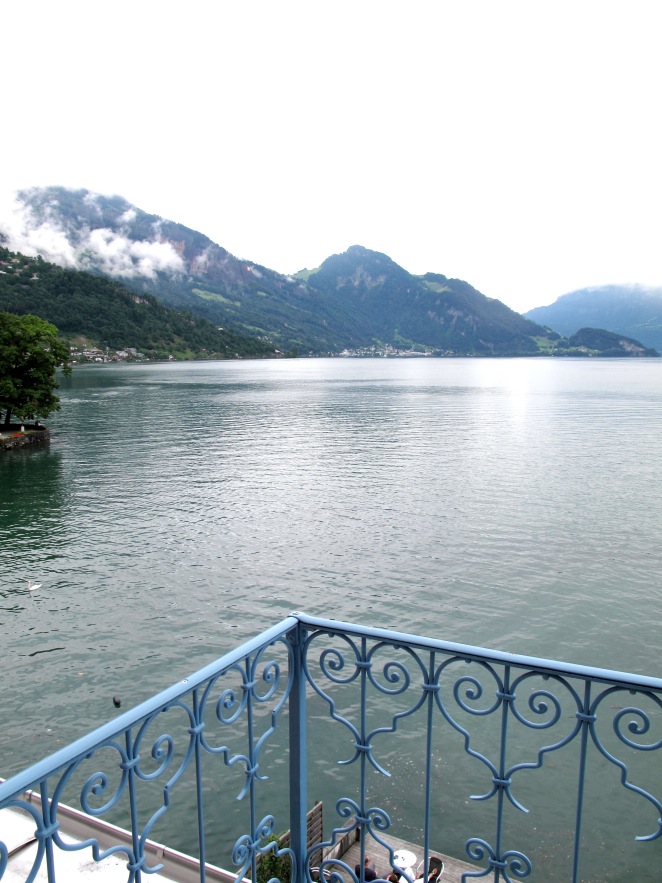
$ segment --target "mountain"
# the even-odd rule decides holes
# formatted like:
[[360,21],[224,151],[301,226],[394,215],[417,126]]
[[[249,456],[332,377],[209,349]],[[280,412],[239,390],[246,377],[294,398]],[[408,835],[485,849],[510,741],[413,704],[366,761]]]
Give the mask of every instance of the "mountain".
[[64,337],[73,342],[105,347],[115,350],[135,349],[152,358],[202,358],[269,357],[275,354],[272,346],[255,338],[244,337],[233,332],[219,330],[206,319],[175,311],[158,302],[154,296],[130,291],[116,281],[82,271],[65,269],[45,261],[40,257],[27,257],[0,246],[0,311],[22,314],[29,313],[52,322]]
[[324,295],[330,304],[352,322],[351,348],[362,348],[380,342],[407,349],[425,348],[448,354],[515,355],[531,355],[540,352],[536,337],[550,337],[547,331],[524,318],[497,300],[487,298],[466,282],[430,272],[421,277],[410,274],[385,255],[359,246],[352,246],[343,254],[331,256],[307,278],[310,287]]
[[579,350],[577,354],[590,355],[598,355],[602,357],[647,356],[656,356],[660,354],[654,349],[644,347],[639,341],[601,329],[593,328],[582,328],[568,339],[569,346],[574,350]]
[[341,349],[347,332],[341,319],[328,315],[322,299],[303,282],[235,257],[204,235],[184,226],[138,209],[120,196],[104,196],[85,190],[71,190],[61,187],[25,189],[17,194],[20,224],[0,221],[0,236],[4,232],[6,245],[16,251],[41,254],[44,259],[71,268],[102,274],[121,281],[136,292],[153,294],[164,303],[179,310],[185,310],[238,333],[269,339],[272,345],[284,351],[299,347],[316,351]]
[[533,321],[544,325],[567,337],[575,333],[578,329],[588,326],[607,329],[615,333],[635,338],[646,346],[662,351],[662,288],[636,285],[608,285],[577,290],[559,297],[555,303],[528,311],[525,316]]
[[359,354],[409,352],[442,355],[520,356],[546,354],[567,355],[573,352],[559,334],[541,326],[477,291],[469,283],[436,273],[414,276],[383,254],[357,245],[329,258],[318,268],[287,277],[247,260],[240,260],[202,234],[137,208],[119,196],[104,196],[86,191],[51,187],[26,189],[18,194],[18,213],[12,222],[0,219],[0,236],[8,247],[37,255],[71,270],[86,271],[118,281],[141,296],[154,295],[160,302],[203,318],[235,334],[251,336],[279,351],[315,355],[348,352]]
[[139,209],[118,196],[106,197],[88,191],[51,187],[21,191],[18,195],[22,224],[20,235],[7,234],[13,248],[25,240],[47,260],[118,279],[137,292],[152,294],[170,306],[185,310],[240,333],[263,337],[280,350],[315,354],[379,347],[387,347],[454,354],[522,355],[540,352],[535,337],[548,338],[548,333],[499,302],[485,297],[465,282],[440,275],[413,276],[383,255],[355,245],[343,255],[332,256],[318,269],[287,277],[247,260],[240,260],[202,234]]

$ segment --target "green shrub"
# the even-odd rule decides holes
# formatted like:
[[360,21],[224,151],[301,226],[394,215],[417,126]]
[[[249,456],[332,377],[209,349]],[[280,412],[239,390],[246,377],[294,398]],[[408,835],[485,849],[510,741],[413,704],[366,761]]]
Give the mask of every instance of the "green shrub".
[[257,883],[266,883],[273,878],[277,878],[283,883],[290,883],[291,879],[291,860],[289,854],[278,856],[275,851],[278,849],[278,837],[273,834],[267,840],[268,844],[275,843],[275,848],[260,856],[257,869]]

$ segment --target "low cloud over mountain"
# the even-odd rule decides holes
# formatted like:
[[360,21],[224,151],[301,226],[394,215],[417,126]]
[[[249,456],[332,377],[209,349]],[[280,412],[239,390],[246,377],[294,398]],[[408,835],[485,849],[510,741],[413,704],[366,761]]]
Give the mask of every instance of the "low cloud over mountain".
[[[120,197],[104,197],[83,190],[81,203],[86,209],[85,213],[76,217],[62,211],[62,200],[68,192],[53,188],[44,191],[36,188],[8,198],[8,204],[3,206],[0,228],[6,246],[12,250],[31,256],[41,255],[44,259],[67,268],[82,270],[94,269],[106,275],[121,279],[156,278],[158,272],[183,273],[185,268],[184,262],[173,243],[162,237],[160,229],[163,221],[155,216],[148,226],[147,235],[136,238],[137,210]],[[109,205],[114,208],[114,217],[107,217]]]

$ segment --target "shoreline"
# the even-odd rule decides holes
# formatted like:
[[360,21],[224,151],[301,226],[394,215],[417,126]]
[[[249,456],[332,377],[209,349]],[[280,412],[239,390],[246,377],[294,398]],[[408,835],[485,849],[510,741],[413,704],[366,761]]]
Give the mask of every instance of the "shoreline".
[[8,426],[0,426],[0,451],[10,450],[19,447],[23,447],[36,444],[44,444],[50,441],[50,431],[44,426],[38,426],[35,424],[22,423],[24,424],[11,424]]

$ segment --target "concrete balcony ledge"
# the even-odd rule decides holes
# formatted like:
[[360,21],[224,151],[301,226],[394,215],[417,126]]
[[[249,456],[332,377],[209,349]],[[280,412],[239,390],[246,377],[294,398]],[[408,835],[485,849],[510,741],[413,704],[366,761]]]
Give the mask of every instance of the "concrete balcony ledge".
[[[23,883],[28,879],[36,859],[38,846],[33,819],[20,811],[5,808],[0,811],[0,829],[9,854],[6,871],[2,879],[3,883]],[[94,861],[93,851],[89,848],[71,851],[60,849],[54,851],[56,879],[65,883],[84,883],[90,879],[100,883],[118,883],[127,879],[127,854],[120,851],[100,862]],[[129,831],[88,815],[66,805],[59,805],[57,815],[63,841],[74,847],[93,837],[101,850],[124,845],[129,851],[132,847],[132,835]],[[148,866],[163,865],[162,871],[147,877],[157,883],[199,883],[201,876],[200,862],[195,858],[148,839],[145,844],[145,857]],[[210,883],[236,883],[236,874],[206,863],[203,878]],[[22,799],[40,810],[41,802],[38,794],[30,791],[22,795]],[[46,863],[43,862],[34,883],[46,883],[48,879]]]

